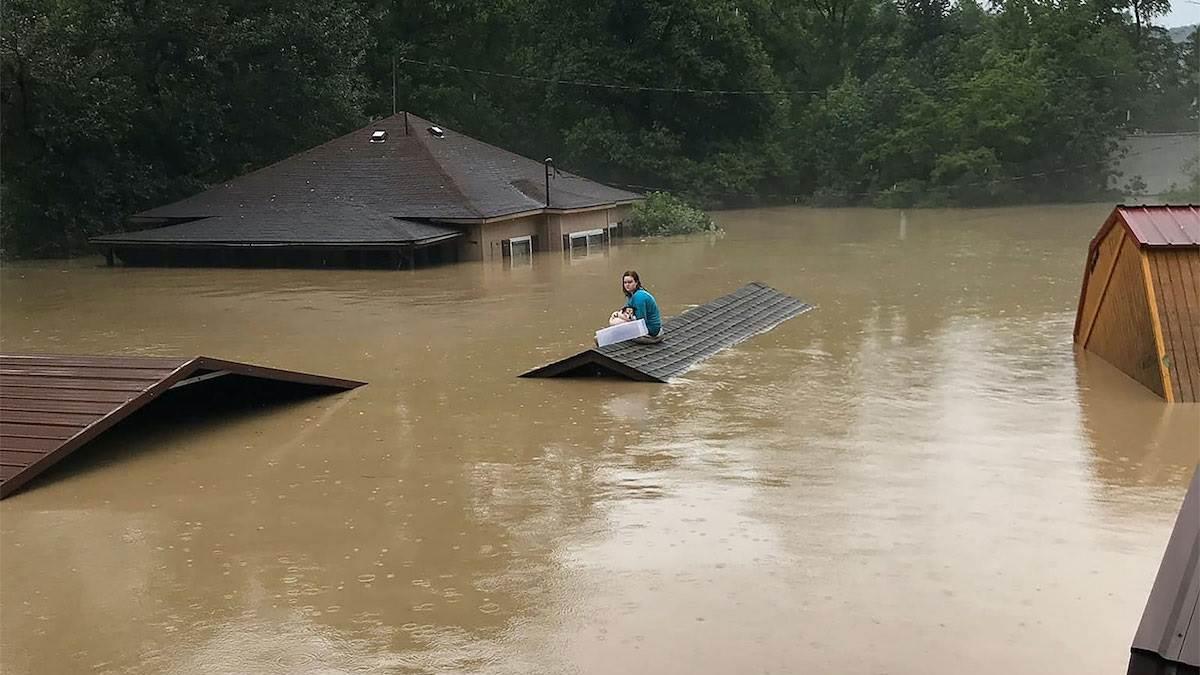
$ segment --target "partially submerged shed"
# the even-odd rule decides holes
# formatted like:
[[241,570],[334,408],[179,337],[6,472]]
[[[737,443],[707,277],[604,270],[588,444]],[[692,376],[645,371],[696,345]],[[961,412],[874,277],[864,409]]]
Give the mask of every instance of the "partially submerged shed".
[[357,388],[362,382],[263,367],[205,357],[192,358],[0,354],[0,500],[7,496],[103,432],[172,389],[206,387],[214,380],[240,378],[256,383],[255,390],[261,390],[263,382],[279,382],[295,390],[334,391]]
[[1114,209],[1089,246],[1073,337],[1078,345],[1102,358],[1170,402],[1200,402],[1200,209],[1195,206],[1118,206]]

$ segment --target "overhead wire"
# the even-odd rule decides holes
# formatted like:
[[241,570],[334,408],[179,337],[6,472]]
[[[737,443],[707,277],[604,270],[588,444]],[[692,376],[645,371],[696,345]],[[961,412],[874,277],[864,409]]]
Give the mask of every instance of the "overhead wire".
[[[767,96],[822,95],[828,93],[829,89],[712,89],[685,87],[651,86],[577,79],[556,78],[516,74],[402,57],[398,57],[396,62],[507,80],[628,92],[646,92],[722,96]],[[1113,159],[1105,159],[1024,174],[1004,176],[962,183],[933,186],[937,189],[959,190],[984,187],[1035,179],[1093,168],[1111,163]],[[779,198],[793,200],[810,199],[812,195],[756,192],[752,194],[716,194],[711,196],[727,199],[760,199]],[[863,198],[888,194],[893,190],[877,189],[867,191],[837,192],[838,196],[849,198]],[[1085,75],[1057,78],[1056,83],[1115,79],[1118,75],[1111,76]],[[650,191],[669,191],[669,188],[622,183],[608,183],[613,186]],[[965,83],[951,83],[940,87],[941,90],[952,90],[965,87]],[[1150,151],[1127,153],[1121,158],[1137,157]],[[1063,119],[1074,119],[1074,115]]]
[[[935,190],[947,189],[952,190],[960,190],[973,188],[992,187],[1003,184],[1048,177],[1054,175],[1094,168],[1112,162],[1111,158],[1018,175],[1011,175],[966,182],[931,186]],[[729,193],[706,193],[715,198],[728,200],[773,199],[790,200],[794,202],[811,199],[813,194],[768,192],[757,192],[751,194]],[[898,193],[893,190],[883,188],[863,191],[836,192],[837,196],[847,198],[864,198]],[[645,192],[672,192],[671,188],[630,183],[606,182],[607,185]],[[1142,151],[1126,153],[1121,159],[1136,157],[1151,154],[1155,150],[1148,149]]]
[[[403,57],[397,57],[397,62],[488,77],[526,82],[630,92],[647,92],[721,96],[767,96],[820,95],[828,93],[831,89],[797,89],[783,88],[761,89],[715,89],[690,87],[642,85],[581,79],[556,78],[504,72]],[[1058,77],[1045,83],[1051,85],[1082,81],[1108,81],[1117,79],[1124,76],[1114,73],[1110,75],[1083,75]],[[965,88],[967,83],[946,83],[939,86],[941,90]]]

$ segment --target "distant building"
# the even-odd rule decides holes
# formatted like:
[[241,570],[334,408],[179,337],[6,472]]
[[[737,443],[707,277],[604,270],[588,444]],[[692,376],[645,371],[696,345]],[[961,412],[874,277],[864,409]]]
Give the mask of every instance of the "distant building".
[[641,196],[582,178],[469,137],[407,113],[400,113],[254,172],[233,179],[186,199],[136,214],[129,221],[149,228],[92,238],[90,242],[104,250],[111,264],[116,257],[129,264],[406,267],[424,263],[496,258],[605,243]]
[[1088,252],[1074,332],[1075,344],[1098,355],[1169,402],[1200,402],[1200,206],[1117,206],[1092,240]]
[[[1128,136],[1119,141],[1119,148],[1113,159],[1118,175],[1111,180],[1111,187],[1126,192],[1128,196],[1137,198],[1159,196],[1176,189],[1185,189],[1192,181],[1191,173],[1200,170],[1200,132],[1180,132],[1176,133],[1153,133]],[[1142,185],[1137,189],[1132,189],[1139,180]],[[1200,200],[1200,194],[1193,199]]]

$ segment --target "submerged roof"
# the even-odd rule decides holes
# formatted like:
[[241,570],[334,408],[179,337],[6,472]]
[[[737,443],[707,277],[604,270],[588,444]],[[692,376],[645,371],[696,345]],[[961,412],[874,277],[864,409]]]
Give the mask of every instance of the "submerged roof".
[[24,484],[169,389],[194,384],[231,374],[325,389],[352,389],[365,383],[256,366],[205,357],[183,358],[35,355],[0,355],[0,499],[8,496]]
[[621,376],[640,381],[665,382],[719,351],[773,328],[784,321],[811,310],[813,306],[778,291],[760,282],[753,282],[732,293],[686,311],[663,322],[664,340],[655,344],[643,344],[627,341],[590,349],[570,357],[523,373],[520,377],[553,377],[602,374]]
[[1095,248],[1113,226],[1121,222],[1129,233],[1141,246],[1158,247],[1189,246],[1200,246],[1200,207],[1193,205],[1139,205],[1135,206],[1117,205],[1092,241],[1091,248]]
[[[401,112],[269,166],[231,180],[189,198],[137,214],[134,218],[208,218],[216,216],[258,215],[279,206],[289,213],[304,205],[315,215],[332,208],[340,219],[350,214],[337,207],[349,205],[384,217],[410,219],[477,219],[498,217],[545,208],[545,165],[411,115]],[[640,199],[640,195],[607,186],[566,172],[554,171],[550,187],[550,206],[561,210],[594,207]],[[385,131],[383,142],[372,142],[372,136]]]
[[[1152,654],[1169,664],[1186,664],[1193,668],[1200,667],[1200,559],[1200,468],[1194,473],[1169,540],[1132,645],[1133,651]],[[1177,672],[1172,668],[1163,667],[1161,672]]]
[[429,244],[465,236],[462,231],[450,227],[383,216],[368,208],[351,204],[320,207],[306,202],[293,208],[274,205],[266,211],[209,217],[152,229],[93,237],[91,242],[101,244],[248,246],[283,245],[310,246],[384,246]]

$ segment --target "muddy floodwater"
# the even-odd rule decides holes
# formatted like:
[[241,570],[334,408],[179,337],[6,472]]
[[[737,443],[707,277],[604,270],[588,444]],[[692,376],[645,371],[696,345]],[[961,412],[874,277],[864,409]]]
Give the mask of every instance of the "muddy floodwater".
[[[773,209],[717,213],[724,235],[626,242],[579,257],[543,254],[513,263],[467,263],[413,271],[105,268],[98,259],[6,264],[0,274],[0,345],[7,352],[213,356],[370,382],[356,391],[241,410],[202,401],[133,417],[0,505],[0,672],[21,673],[1120,673],[1200,448],[1200,405],[1164,403],[1108,364],[1073,350],[1071,336],[1087,244],[1112,207],[1086,205],[975,211],[914,211]],[[516,374],[578,351],[621,302],[619,273],[632,267],[670,316],[758,279],[818,308],[713,357],[666,386],[613,380],[526,380]]]

